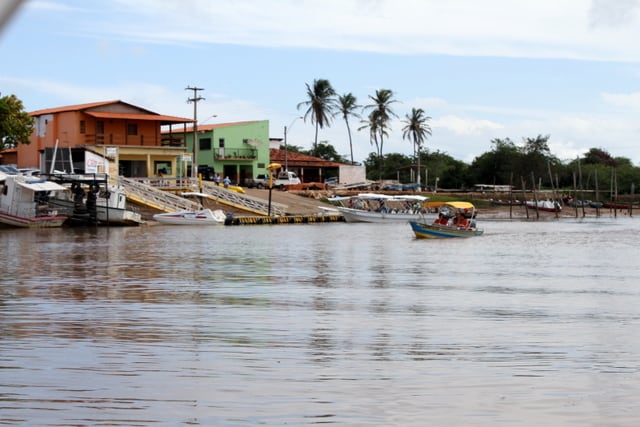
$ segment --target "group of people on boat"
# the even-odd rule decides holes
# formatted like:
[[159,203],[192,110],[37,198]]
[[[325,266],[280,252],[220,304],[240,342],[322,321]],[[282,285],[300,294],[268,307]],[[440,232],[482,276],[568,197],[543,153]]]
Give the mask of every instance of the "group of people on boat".
[[473,222],[472,214],[466,210],[457,209],[453,214],[448,210],[443,210],[438,213],[438,217],[434,220],[434,224],[442,225],[447,226],[454,227],[462,229],[470,229],[475,226]]

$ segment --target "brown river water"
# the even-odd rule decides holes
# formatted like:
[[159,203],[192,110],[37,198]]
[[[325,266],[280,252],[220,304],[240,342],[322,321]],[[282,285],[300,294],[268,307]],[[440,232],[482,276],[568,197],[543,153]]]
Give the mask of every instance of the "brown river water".
[[486,235],[468,240],[416,241],[408,224],[325,224],[198,227],[157,225],[137,228],[88,228],[37,230],[0,229],[0,426],[267,426],[327,424],[358,426],[637,426],[640,418],[640,220],[633,218],[603,218],[533,222],[488,221],[481,224]]

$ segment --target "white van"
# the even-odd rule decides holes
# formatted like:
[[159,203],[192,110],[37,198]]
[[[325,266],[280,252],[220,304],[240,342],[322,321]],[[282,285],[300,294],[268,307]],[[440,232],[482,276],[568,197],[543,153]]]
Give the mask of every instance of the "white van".
[[279,172],[276,178],[273,183],[273,187],[281,188],[283,189],[287,185],[291,185],[300,184],[301,181],[294,172],[284,170]]

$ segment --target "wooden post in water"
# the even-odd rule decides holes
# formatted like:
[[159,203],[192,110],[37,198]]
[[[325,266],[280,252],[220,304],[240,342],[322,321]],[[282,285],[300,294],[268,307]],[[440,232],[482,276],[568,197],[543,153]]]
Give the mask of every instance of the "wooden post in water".
[[523,196],[524,206],[525,208],[526,218],[529,219],[529,213],[527,201],[526,196],[526,183],[524,179],[525,178],[521,176],[521,181]]
[[578,169],[580,196],[581,194],[580,202],[582,207],[583,219],[586,215],[584,204],[584,192],[582,175],[580,158],[578,157]]
[[631,189],[630,194],[631,196],[629,200],[629,216],[631,217],[634,215],[632,214],[633,208],[633,197],[635,190],[635,186],[633,182],[631,185]]
[[612,206],[614,214],[614,217],[617,217],[617,205],[616,207],[617,201],[617,176],[615,172],[615,167],[612,167],[611,176],[611,187],[610,198],[612,202],[611,206]]
[[[561,206],[561,201],[559,196],[556,191],[556,186],[554,186],[554,183],[552,174],[551,170],[550,161],[547,162],[548,166],[548,170],[552,192],[552,196],[554,200],[554,203],[558,203],[559,206]],[[559,211],[557,210],[556,209],[555,214],[556,218],[560,217],[559,216]]]
[[576,173],[574,172],[572,173],[573,177],[573,184],[574,200],[574,204],[575,216],[577,219],[578,215],[577,196],[577,190],[576,177]]
[[509,208],[510,213],[509,218],[512,219],[513,215],[512,216],[513,210],[513,172],[511,172],[510,176],[510,180],[509,199]]
[[595,188],[595,195],[596,201],[595,199],[596,205],[595,203],[596,212],[596,216],[599,217],[600,216],[599,197],[598,177],[597,173],[597,169],[594,170]]
[[540,213],[539,215],[539,211],[538,200],[536,190],[536,185],[534,172],[531,173],[532,183],[532,189],[536,214],[536,219],[539,219]]

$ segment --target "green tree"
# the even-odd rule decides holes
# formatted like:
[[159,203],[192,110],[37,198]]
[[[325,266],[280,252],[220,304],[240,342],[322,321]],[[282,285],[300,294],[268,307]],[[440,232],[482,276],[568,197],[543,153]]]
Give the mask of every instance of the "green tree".
[[333,112],[336,107],[336,93],[328,80],[324,79],[315,79],[313,85],[306,84],[308,100],[298,104],[296,108],[306,107],[307,109],[304,115],[305,123],[308,118],[315,127],[314,152],[316,152],[318,141],[318,135],[319,129],[329,126]]
[[371,145],[375,145],[377,159],[375,163],[378,174],[378,180],[382,179],[382,167],[383,163],[382,158],[382,146],[380,141],[383,136],[388,136],[386,129],[381,125],[379,113],[375,110],[370,112],[367,119],[361,120],[362,126],[358,128],[359,131],[365,129],[369,129],[369,136]]
[[[364,162],[367,172],[367,179],[375,180],[386,179],[392,179],[397,180],[402,183],[410,182],[410,171],[412,164],[412,158],[403,154],[397,153],[391,153],[384,155],[382,161],[383,165],[379,166],[381,162],[380,156],[376,153],[370,153],[369,157]],[[375,177],[380,174],[379,170],[381,170],[381,176]]]
[[315,152],[315,154],[305,153],[313,156],[321,158],[325,160],[340,163],[348,163],[348,160],[343,156],[337,153],[335,147],[326,141],[320,141],[317,145]]
[[605,150],[600,148],[591,148],[584,156],[583,163],[588,164],[602,164],[611,166],[615,166],[615,161],[613,157]]
[[10,148],[14,148],[19,144],[30,144],[29,138],[33,131],[34,125],[34,119],[25,111],[21,100],[14,95],[0,97],[0,151]]
[[428,121],[432,118],[425,115],[424,109],[418,108],[412,108],[411,114],[406,114],[404,121],[405,127],[402,129],[403,133],[403,139],[409,139],[413,141],[414,147],[414,156],[417,150],[417,182],[420,187],[421,181],[421,171],[420,158],[422,144],[426,141],[427,137],[432,135],[432,131]]
[[[378,150],[378,155],[380,159],[379,166],[381,169],[383,162],[382,156],[384,141],[384,137],[388,136],[389,122],[392,116],[397,118],[397,116],[390,106],[394,103],[398,102],[394,97],[393,91],[389,89],[380,89],[376,91],[375,96],[368,96],[374,103],[364,107],[365,111],[370,110],[368,125],[370,132],[376,131],[377,135],[374,139]],[[382,170],[379,169],[379,180],[382,176]]]
[[470,168],[471,177],[475,184],[483,184],[502,185],[511,184],[512,175],[516,172],[516,168],[520,161],[522,155],[520,150],[510,138],[504,139],[494,139],[490,142],[493,146],[491,151],[483,153],[472,161]]
[[356,97],[351,93],[347,93],[338,97],[338,105],[339,113],[345,121],[347,128],[349,138],[350,148],[350,154],[351,164],[354,164],[353,153],[352,141],[352,137],[349,122],[349,117],[352,116],[360,119],[360,115],[356,111],[362,107],[357,104]]

